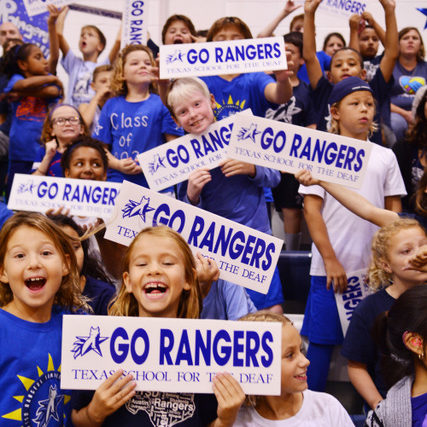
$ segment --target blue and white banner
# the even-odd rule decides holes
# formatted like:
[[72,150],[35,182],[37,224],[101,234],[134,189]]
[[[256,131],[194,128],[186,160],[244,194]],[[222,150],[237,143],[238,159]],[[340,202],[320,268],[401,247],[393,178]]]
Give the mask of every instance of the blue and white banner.
[[227,159],[227,155],[226,151],[229,141],[235,117],[241,114],[252,115],[250,110],[243,111],[213,124],[202,134],[198,135],[188,134],[152,149],[138,155],[137,159],[144,173],[150,188],[157,191],[164,189],[183,181],[187,180],[191,172],[200,168],[208,168],[209,170],[214,168]]
[[147,43],[147,35],[148,13],[147,15],[148,8],[147,1],[135,0],[125,0],[122,22],[122,31],[121,48],[122,48],[129,44],[135,44],[139,45]]
[[46,58],[49,56],[49,40],[47,28],[47,22],[48,16],[47,9],[45,4],[41,14],[33,17],[29,16],[26,9],[23,5],[21,0],[1,0],[0,13],[0,23],[9,22],[13,23],[19,30],[25,42],[34,43],[38,45]]
[[72,0],[23,0],[26,9],[29,16],[32,16],[47,12],[47,4],[52,4],[58,7],[66,6],[74,1]]
[[315,178],[344,185],[358,189],[362,184],[372,147],[372,143],[342,136],[254,116],[250,117],[240,115],[235,119],[227,153],[228,157],[290,173],[294,173],[302,169],[309,169]]
[[16,210],[40,212],[44,213],[49,209],[57,209],[62,206],[70,210],[70,215],[89,216],[107,219],[112,215],[116,198],[120,190],[121,184],[112,182],[96,181],[40,176],[24,174],[15,174],[8,204],[8,208],[12,210]]
[[221,278],[264,294],[268,292],[271,281],[283,244],[282,240],[227,219],[221,217],[199,208],[129,182],[124,180],[120,189],[120,193],[117,199],[114,213],[108,222],[105,238],[124,245],[128,247],[140,230],[148,226],[166,225],[180,233],[190,246],[194,252],[200,252],[205,256],[215,260],[219,268]]
[[280,395],[281,375],[281,336],[282,324],[278,322],[252,322],[213,320],[73,315],[64,315],[63,320],[61,376],[61,389],[96,390],[101,383],[119,369],[133,376],[137,384],[136,390],[189,393],[213,393],[212,380],[216,373],[228,372],[232,374],[247,394],[266,395]]
[[345,336],[353,313],[358,304],[367,296],[373,293],[373,291],[368,285],[366,281],[366,276],[367,274],[366,269],[347,274],[347,281],[348,283],[346,291],[342,293],[335,292],[335,298],[338,310],[340,321],[342,327],[343,335]]
[[319,7],[319,10],[332,16],[341,15],[339,16],[349,17],[354,14],[358,14],[361,15],[367,8],[367,1],[355,0],[323,0]]
[[245,73],[251,72],[281,70],[287,69],[286,57],[283,37],[268,37],[270,38],[247,39],[241,40],[200,43],[193,43],[178,45],[160,45],[160,79],[167,79],[188,76],[200,76]]

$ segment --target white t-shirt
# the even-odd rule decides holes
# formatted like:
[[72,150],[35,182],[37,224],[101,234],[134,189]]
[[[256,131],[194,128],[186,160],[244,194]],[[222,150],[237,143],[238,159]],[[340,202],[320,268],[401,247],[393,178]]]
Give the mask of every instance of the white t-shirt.
[[[321,186],[311,186],[307,187],[300,185],[299,192],[303,195],[317,195],[324,200],[322,215],[327,228],[329,239],[337,257],[347,273],[354,272],[369,266],[371,252],[371,240],[378,227],[352,213],[328,193]],[[392,150],[367,141],[366,143],[372,144],[372,149],[367,168],[361,188],[354,191],[362,195],[377,207],[384,208],[384,198],[388,196],[406,195],[405,187],[395,155]],[[322,257],[313,243],[312,248],[312,259],[310,272],[311,276],[325,276],[326,273]]]
[[326,393],[317,392],[306,390],[303,393],[303,403],[297,414],[290,418],[282,420],[269,420],[263,417],[252,407],[242,406],[233,425],[235,427],[330,427],[354,427],[354,425],[345,409],[336,398]]

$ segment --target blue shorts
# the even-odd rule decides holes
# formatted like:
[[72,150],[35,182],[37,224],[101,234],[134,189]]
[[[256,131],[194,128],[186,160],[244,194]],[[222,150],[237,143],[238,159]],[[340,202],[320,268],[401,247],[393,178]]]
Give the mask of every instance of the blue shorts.
[[284,298],[283,293],[282,286],[279,275],[278,268],[276,267],[269,289],[267,294],[263,294],[246,288],[247,293],[258,310],[265,309],[275,305],[284,303]]
[[301,335],[307,336],[310,342],[318,344],[338,345],[342,343],[344,339],[340,322],[332,285],[329,291],[326,288],[326,282],[327,278],[324,276],[312,276],[310,290],[306,306],[303,324],[301,331]]

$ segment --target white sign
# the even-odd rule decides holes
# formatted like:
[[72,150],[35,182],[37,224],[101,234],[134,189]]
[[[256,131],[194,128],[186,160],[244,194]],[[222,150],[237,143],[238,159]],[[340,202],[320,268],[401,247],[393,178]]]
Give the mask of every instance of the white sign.
[[113,211],[115,201],[120,189],[121,184],[112,182],[96,181],[42,176],[23,174],[15,174],[8,204],[8,208],[12,210],[30,211],[43,213],[50,209],[57,209],[62,206],[70,210],[70,215],[89,216],[93,216],[105,219],[109,218]]
[[47,12],[47,5],[52,4],[58,7],[61,7],[73,3],[73,0],[23,0],[28,16],[32,16]]
[[137,384],[136,390],[168,392],[213,393],[212,380],[216,373],[228,372],[232,374],[247,394],[266,395],[280,395],[281,359],[281,334],[282,324],[278,322],[254,322],[210,320],[74,315],[64,315],[63,320],[61,377],[61,389],[97,389],[101,383],[119,369],[123,369],[126,374],[132,374]]
[[247,39],[241,40],[200,43],[193,43],[177,45],[160,45],[160,79],[167,79],[188,76],[200,76],[244,73],[287,69],[286,57],[283,37],[268,37],[270,38]]
[[122,48],[129,44],[135,44],[139,45],[147,43],[147,25],[148,21],[147,10],[147,1],[135,0],[125,0],[124,11],[123,9],[122,31],[121,48]]
[[309,169],[314,177],[326,181],[332,182],[355,188],[360,188],[367,166],[372,147],[372,143],[303,127],[266,119],[254,116],[250,117],[240,115],[235,119],[227,153],[229,157],[262,166],[287,172],[294,173],[301,169]]
[[221,278],[264,294],[268,291],[281,250],[283,242],[279,239],[196,207],[129,182],[124,180],[117,199],[114,213],[108,222],[105,238],[124,245],[128,247],[140,230],[149,226],[166,225],[180,233],[193,250],[215,260],[219,268]]
[[200,168],[204,168],[213,169],[227,159],[226,151],[229,141],[235,117],[241,114],[251,114],[250,110],[243,111],[213,124],[201,135],[188,134],[140,154],[137,157],[138,161],[141,166],[150,188],[157,191],[164,189],[183,181],[187,180],[191,172]]
[[360,15],[367,9],[367,5],[366,1],[356,0],[323,0],[319,6],[319,10],[335,17],[338,15],[342,16],[349,17],[354,14],[358,14]]
[[362,299],[374,292],[370,289],[366,282],[366,270],[360,270],[347,275],[347,279],[348,283],[346,291],[342,293],[335,292],[335,297],[343,333],[345,337],[353,312]]

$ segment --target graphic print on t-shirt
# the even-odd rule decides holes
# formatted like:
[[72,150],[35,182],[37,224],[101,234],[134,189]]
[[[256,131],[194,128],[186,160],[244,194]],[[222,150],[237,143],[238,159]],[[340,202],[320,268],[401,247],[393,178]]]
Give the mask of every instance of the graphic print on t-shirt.
[[133,398],[125,404],[127,411],[134,415],[139,411],[146,412],[153,426],[157,427],[164,426],[173,426],[190,418],[194,415],[195,410],[194,395],[186,393],[147,392],[137,392]]

